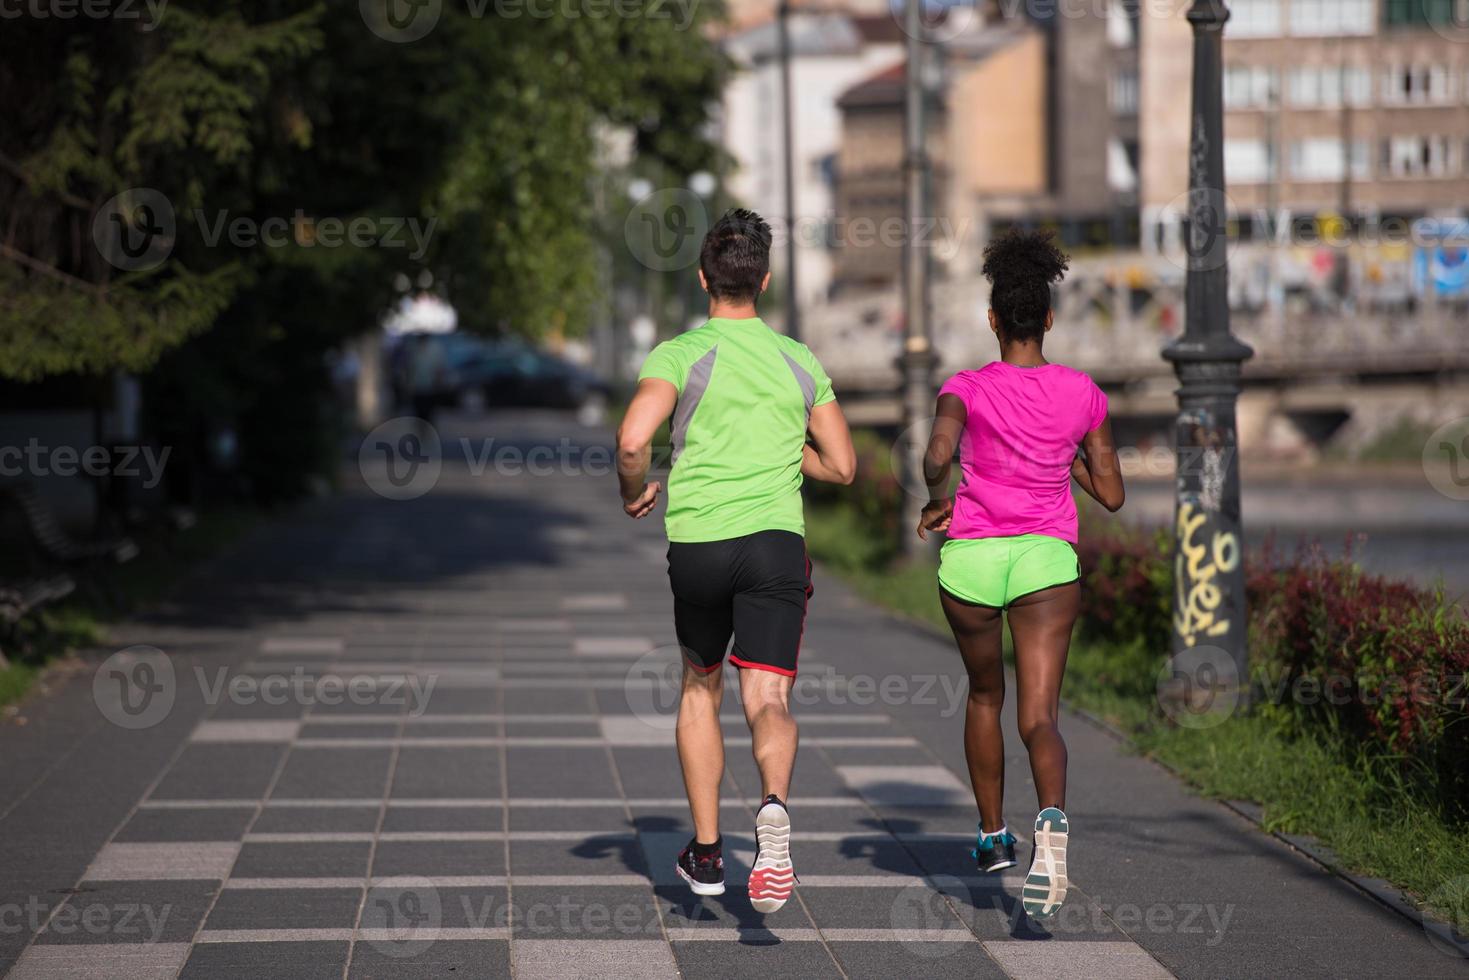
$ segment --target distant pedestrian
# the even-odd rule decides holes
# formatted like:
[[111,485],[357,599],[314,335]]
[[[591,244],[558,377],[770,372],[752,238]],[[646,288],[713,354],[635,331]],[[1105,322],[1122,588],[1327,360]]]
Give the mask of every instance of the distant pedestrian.
[[[1002,657],[1002,617],[1007,617],[1015,648],[1019,730],[1028,751],[1038,799],[1031,864],[1021,894],[1026,912],[1038,918],[1056,913],[1067,892],[1066,853],[1070,827],[1065,808],[1067,752],[1058,727],[1059,697],[1072,630],[1081,608],[1077,513],[1070,486],[1072,480],[1111,512],[1123,506],[1124,490],[1111,433],[1106,396],[1086,374],[1044,359],[1042,342],[1054,323],[1050,288],[1064,276],[1068,261],[1046,233],[1011,232],[986,247],[982,272],[992,284],[989,324],[998,339],[1001,358],[977,370],[961,371],[942,385],[924,467],[931,500],[924,510],[916,533],[947,532],[938,578],[941,602],[967,670],[970,688],[965,721],[965,754],[981,819],[974,856],[981,871],[998,871],[1015,865],[1015,841],[1003,818],[1004,742],[999,720],[1006,686]],[[962,474],[956,497],[949,495],[951,459],[959,448]]]
[[797,746],[797,727],[788,707],[811,589],[800,488],[804,477],[846,485],[855,475],[855,456],[847,424],[826,373],[807,347],[770,329],[758,316],[755,302],[769,284],[770,228],[757,214],[731,210],[712,227],[701,247],[699,279],[710,298],[708,322],[656,347],[648,357],[618,435],[618,464],[624,510],[635,519],[653,512],[661,486],[646,480],[653,435],[670,416],[673,453],[666,524],[675,627],[685,660],[676,741],[696,833],[677,860],[676,872],[700,895],[725,892],[718,796],[724,771],[724,747],[719,718],[725,654],[738,669],[741,695],[764,796],[756,816],[756,853],[747,892],[756,911],[773,912],[787,903],[794,886],[787,801]]

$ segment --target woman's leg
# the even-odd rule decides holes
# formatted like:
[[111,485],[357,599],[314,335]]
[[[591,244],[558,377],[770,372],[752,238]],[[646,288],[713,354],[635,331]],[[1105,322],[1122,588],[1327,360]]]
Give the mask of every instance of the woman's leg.
[[987,832],[997,832],[1004,824],[1003,809],[1004,748],[1000,717],[1005,691],[1001,636],[1001,613],[999,609],[968,604],[960,601],[941,588],[940,593],[942,605],[952,629],[969,678],[969,689],[965,720],[965,754],[974,793],[981,817],[981,828]]
[[1072,630],[1080,611],[1080,584],[1073,582],[1016,599],[1007,610],[1016,656],[1018,727],[1029,754],[1040,809],[1052,807],[1065,810],[1067,751],[1058,728],[1059,697]]

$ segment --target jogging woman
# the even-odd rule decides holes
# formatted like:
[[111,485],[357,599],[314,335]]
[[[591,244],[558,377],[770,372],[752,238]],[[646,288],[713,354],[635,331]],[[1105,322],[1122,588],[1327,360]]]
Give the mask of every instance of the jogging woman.
[[[924,468],[930,499],[916,532],[925,539],[930,531],[947,532],[938,577],[941,601],[968,673],[970,687],[965,720],[965,754],[981,819],[975,855],[979,869],[992,872],[1015,866],[1015,840],[1002,817],[1004,742],[999,720],[1006,686],[1002,657],[1002,616],[1007,616],[1015,650],[1019,733],[1028,751],[1038,799],[1031,864],[1022,891],[1023,907],[1033,917],[1053,915],[1067,891],[1066,854],[1069,824],[1065,811],[1067,751],[1058,728],[1059,697],[1071,634],[1080,608],[1076,507],[1069,487],[1072,480],[1111,512],[1123,506],[1124,491],[1108,420],[1107,398],[1086,374],[1045,360],[1042,341],[1052,326],[1051,286],[1063,277],[1069,262],[1047,234],[1010,231],[985,248],[983,273],[992,285],[989,325],[999,341],[1000,359],[977,370],[960,371],[942,386]],[[948,496],[950,465],[957,445],[963,475],[955,497]]]

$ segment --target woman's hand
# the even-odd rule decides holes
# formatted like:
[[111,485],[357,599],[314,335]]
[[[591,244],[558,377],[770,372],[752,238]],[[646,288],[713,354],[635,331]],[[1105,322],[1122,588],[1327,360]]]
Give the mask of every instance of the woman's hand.
[[923,540],[927,540],[929,531],[947,531],[952,519],[954,502],[952,497],[938,500],[931,500],[923,509],[917,529],[918,536]]

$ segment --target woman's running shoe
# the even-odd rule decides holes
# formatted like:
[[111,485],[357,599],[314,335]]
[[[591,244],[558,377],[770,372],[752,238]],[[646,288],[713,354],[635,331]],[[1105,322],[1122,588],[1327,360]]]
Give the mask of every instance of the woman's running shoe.
[[721,849],[717,843],[712,852],[704,854],[698,853],[695,840],[692,839],[678,857],[676,868],[679,877],[687,882],[695,894],[713,896],[725,893],[725,880]]
[[749,877],[748,892],[753,908],[763,914],[781,909],[790,897],[795,883],[795,876],[789,850],[790,818],[785,804],[775,795],[769,795],[757,813],[756,824],[757,855]]
[[977,863],[978,870],[985,872],[996,872],[1013,867],[1017,864],[1015,852],[1016,837],[1006,829],[996,834],[988,835],[983,832],[982,827],[978,833],[977,847],[971,852]]
[[1025,910],[1031,917],[1042,918],[1054,915],[1064,901],[1067,890],[1066,856],[1069,826],[1067,817],[1059,808],[1047,807],[1037,815],[1035,822],[1031,865],[1022,888],[1022,903]]

